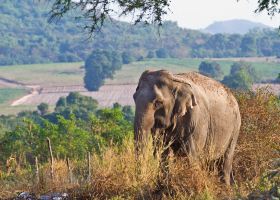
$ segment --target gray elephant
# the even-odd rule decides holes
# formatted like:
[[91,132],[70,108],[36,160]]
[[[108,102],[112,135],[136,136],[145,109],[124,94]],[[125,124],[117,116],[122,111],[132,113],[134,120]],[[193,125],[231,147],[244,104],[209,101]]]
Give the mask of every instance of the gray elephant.
[[149,134],[155,135],[157,133],[161,134],[163,138],[163,142],[166,147],[161,157],[163,163],[166,161],[171,148],[176,156],[188,156],[192,162],[203,155],[209,160],[217,160],[223,157],[222,167],[223,179],[228,186],[231,181],[233,156],[239,133],[241,123],[241,119],[238,104],[231,91],[218,82],[212,79],[195,72],[184,73],[176,75],[164,70],[157,71],[145,71],[141,76],[136,91],[133,96],[136,106],[135,120],[134,125],[136,152],[141,152],[145,146]]

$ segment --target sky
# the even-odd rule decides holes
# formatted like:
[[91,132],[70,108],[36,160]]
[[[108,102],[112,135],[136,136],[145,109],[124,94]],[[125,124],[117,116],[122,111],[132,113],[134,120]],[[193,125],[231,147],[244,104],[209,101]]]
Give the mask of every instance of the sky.
[[171,9],[165,18],[166,19],[174,21],[177,21],[180,27],[195,29],[202,29],[206,27],[212,23],[216,21],[221,21],[233,19],[244,19],[265,24],[274,27],[278,27],[280,24],[280,16],[279,14],[272,18],[268,16],[266,12],[260,14],[253,11],[257,8],[257,0],[239,0],[237,3],[237,0],[171,0],[171,4],[170,9]]

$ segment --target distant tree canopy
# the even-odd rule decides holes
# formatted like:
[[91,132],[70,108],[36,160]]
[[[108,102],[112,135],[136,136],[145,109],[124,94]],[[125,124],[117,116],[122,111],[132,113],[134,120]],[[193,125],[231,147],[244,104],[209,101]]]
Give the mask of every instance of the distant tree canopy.
[[106,78],[113,78],[115,71],[120,69],[122,65],[121,56],[115,51],[98,50],[94,50],[90,56],[89,56],[85,62],[85,75],[84,79],[85,87],[90,91],[96,91],[100,88],[99,87],[103,85]]
[[96,32],[92,39],[88,40],[80,26],[77,26],[74,16],[70,13],[56,23],[48,24],[46,20],[50,9],[50,4],[47,4],[42,1],[26,0],[22,1],[16,0],[5,0],[1,1],[0,12],[0,25],[1,29],[0,46],[0,65],[28,64],[35,63],[58,62],[72,62],[83,61],[87,59],[93,49],[110,50],[118,51],[123,54],[123,61],[126,62],[141,60],[145,58],[161,57],[182,58],[197,57],[201,58],[222,57],[268,56],[276,56],[280,57],[280,39],[278,30],[255,30],[251,31],[245,35],[233,34],[208,34],[198,31],[180,28],[175,22],[164,21],[160,29],[161,40],[158,39],[158,30],[155,26],[142,23],[133,26],[129,23],[112,20],[112,21],[107,20],[104,24],[101,32]]
[[249,90],[252,88],[252,84],[258,80],[258,76],[254,68],[249,64],[241,62],[237,63],[234,63],[232,64],[230,73],[227,77],[226,75],[222,81],[222,83],[223,83],[229,87],[234,89]]
[[[104,1],[92,0],[77,0],[79,1],[67,0],[62,1],[60,0],[55,0],[52,7],[50,20],[60,18],[70,11],[76,10],[79,18],[83,18],[90,22],[85,27],[92,33],[101,28],[104,23],[106,19],[111,19],[117,12],[119,16],[124,16],[133,15],[135,19],[134,18],[134,23],[138,23],[142,21],[146,23],[155,23],[161,25],[163,20],[163,16],[166,14],[169,9],[170,3],[173,0],[147,0],[143,1],[135,0],[108,0]],[[280,8],[278,4],[278,0],[258,0],[258,7],[254,12],[260,12],[267,11],[268,15],[273,16],[280,13]],[[114,9],[116,8],[120,10]]]
[[47,103],[42,103],[38,105],[37,108],[41,115],[45,115],[48,111],[49,107]]
[[211,77],[215,79],[219,79],[222,78],[223,74],[223,72],[220,66],[217,62],[204,61],[200,63],[199,68],[199,72],[207,76]]

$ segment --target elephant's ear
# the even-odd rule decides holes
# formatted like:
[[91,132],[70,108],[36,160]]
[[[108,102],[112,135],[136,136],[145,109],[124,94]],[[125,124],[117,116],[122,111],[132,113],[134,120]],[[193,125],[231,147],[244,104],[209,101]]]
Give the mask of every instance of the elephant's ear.
[[189,108],[192,109],[197,105],[197,101],[195,96],[191,90],[192,89],[187,89],[184,91],[177,91],[174,96],[175,100],[175,103],[173,111],[173,115],[176,117],[180,117],[184,116]]

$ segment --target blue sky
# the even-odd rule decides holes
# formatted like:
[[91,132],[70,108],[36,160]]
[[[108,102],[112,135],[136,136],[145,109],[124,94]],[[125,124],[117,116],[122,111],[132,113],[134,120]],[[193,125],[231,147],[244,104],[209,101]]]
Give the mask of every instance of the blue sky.
[[216,21],[220,21],[234,19],[245,19],[253,21],[258,22],[274,27],[278,27],[280,24],[280,13],[271,19],[266,13],[257,14],[253,12],[257,7],[257,0],[239,0],[237,3],[237,0],[171,0],[171,6],[170,8],[172,12],[169,12],[165,19],[167,19],[178,22],[179,26],[187,28],[196,29],[201,29]]

